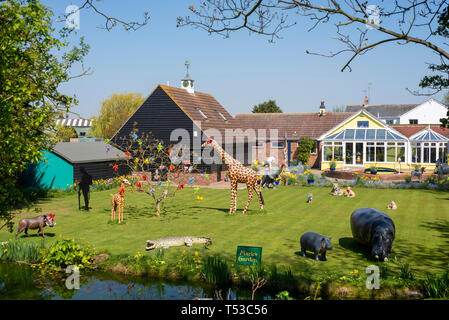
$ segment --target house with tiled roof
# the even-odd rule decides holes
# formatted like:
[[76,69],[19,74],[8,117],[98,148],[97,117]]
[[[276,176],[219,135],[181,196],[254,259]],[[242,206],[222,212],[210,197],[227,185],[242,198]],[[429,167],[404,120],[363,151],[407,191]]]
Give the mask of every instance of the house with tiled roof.
[[302,137],[308,137],[315,140],[315,146],[312,151],[308,165],[322,169],[329,169],[332,162],[336,163],[337,168],[358,169],[374,166],[392,169],[413,169],[416,164],[426,167],[430,170],[434,169],[438,159],[447,163],[447,154],[449,138],[449,129],[443,128],[438,125],[389,125],[368,111],[364,108],[356,112],[326,112],[323,101],[318,112],[306,113],[236,114],[235,119],[241,127],[247,130],[252,129],[262,132],[270,132],[271,136],[267,135],[258,135],[256,145],[252,147],[252,158],[263,162],[269,156],[274,156],[276,164],[290,162],[296,158],[296,150],[298,146],[298,140]]
[[389,125],[363,108],[360,111],[325,133],[317,139],[322,142],[322,150],[321,169],[329,168],[331,162],[335,162],[338,168],[363,168],[373,166],[394,169],[402,168],[413,169],[416,164],[432,170],[438,160],[447,162],[448,156],[449,129],[442,128],[438,125]]
[[205,163],[202,158],[201,144],[209,137],[219,141],[226,151],[246,165],[251,165],[256,160],[263,162],[272,157],[275,163],[289,164],[296,159],[299,138],[308,137],[315,141],[308,165],[323,169],[329,168],[331,162],[336,161],[337,167],[352,168],[368,167],[374,164],[381,167],[395,168],[400,163],[411,168],[416,164],[434,167],[437,159],[447,160],[447,144],[449,140],[449,131],[436,125],[427,126],[415,125],[387,124],[385,120],[389,108],[410,113],[420,106],[412,105],[378,106],[368,105],[346,112],[327,112],[323,100],[317,112],[301,113],[261,113],[237,114],[234,118],[211,94],[195,91],[192,78],[188,74],[181,81],[181,87],[158,85],[142,104],[111,139],[118,143],[120,137],[128,137],[135,125],[139,131],[149,132],[168,145],[187,142],[194,154],[190,161],[200,160],[197,167],[208,172],[217,172],[217,178],[225,168],[221,163]]
[[347,105],[346,110],[348,112],[356,112],[361,110],[362,108],[383,121],[387,124],[439,124],[441,118],[447,117],[448,109],[446,105],[432,98],[420,104],[370,104],[366,96],[363,104]]
[[311,155],[308,165],[316,167],[320,166],[320,156],[321,144],[318,138],[325,132],[331,129],[345,120],[354,114],[353,112],[313,112],[311,113],[269,113],[237,114],[235,117],[236,122],[245,130],[252,129],[263,134],[258,134],[256,143],[252,147],[251,154],[253,160],[264,161],[271,156],[275,158],[277,163],[285,162],[287,164],[295,160],[297,154],[298,142],[301,137],[308,137],[315,141],[315,145],[311,151]]
[[[217,139],[225,136],[227,130],[231,132],[237,128],[235,120],[231,114],[210,94],[196,91],[194,87],[194,80],[187,74],[185,78],[181,80],[181,88],[159,84],[116,133],[111,140],[120,145],[121,138],[127,138],[135,126],[141,132],[150,133],[156,138],[163,141],[167,146],[181,143],[189,146],[194,153],[189,161],[198,165],[197,167],[208,172],[214,171],[221,172],[221,164],[206,164],[201,158],[201,145],[208,136]],[[224,138],[222,143],[224,147]]]

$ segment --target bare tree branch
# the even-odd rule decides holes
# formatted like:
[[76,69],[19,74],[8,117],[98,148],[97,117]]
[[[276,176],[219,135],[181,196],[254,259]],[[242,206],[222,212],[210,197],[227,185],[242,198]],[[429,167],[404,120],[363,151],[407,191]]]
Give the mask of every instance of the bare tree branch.
[[[353,0],[257,0],[243,0],[239,1],[225,0],[201,0],[198,7],[192,5],[188,8],[194,15],[194,20],[190,16],[177,18],[179,27],[188,25],[206,30],[210,34],[214,33],[227,37],[233,32],[243,29],[247,29],[251,32],[269,37],[269,42],[280,38],[280,32],[296,24],[286,13],[293,13],[307,18],[314,24],[307,30],[312,31],[321,24],[338,19],[344,19],[334,22],[338,37],[333,37],[343,44],[344,48],[329,55],[307,52],[305,53],[331,57],[344,53],[351,53],[350,57],[340,71],[351,70],[350,65],[355,58],[378,46],[395,41],[401,44],[413,43],[427,47],[435,52],[445,60],[449,59],[449,52],[442,47],[445,43],[439,44],[431,39],[439,40],[435,36],[436,19],[448,5],[448,1],[426,0],[408,0],[382,1],[382,7],[375,7],[375,13],[367,1]],[[385,34],[385,38],[368,43],[367,32],[372,31],[377,37]],[[357,40],[352,40],[358,32]],[[423,29],[427,31],[423,37]]]

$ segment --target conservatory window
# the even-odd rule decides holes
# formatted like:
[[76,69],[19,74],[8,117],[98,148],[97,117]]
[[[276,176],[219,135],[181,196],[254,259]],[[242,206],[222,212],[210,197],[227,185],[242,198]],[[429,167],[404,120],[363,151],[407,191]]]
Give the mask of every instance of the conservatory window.
[[447,161],[447,148],[446,143],[439,143],[439,158],[441,161],[446,163]]
[[367,142],[366,147],[366,161],[369,162],[375,162],[375,143],[373,142]]
[[332,161],[333,159],[336,161],[343,161],[343,149],[342,142],[325,142],[323,148],[323,153],[324,161]]
[[354,131],[356,130],[352,129],[346,129],[345,132],[346,130],[345,135],[345,139],[354,139]]
[[430,143],[430,163],[436,163],[437,157],[437,150],[436,143]]
[[389,142],[388,144],[387,142],[387,158],[386,162],[395,162],[396,156],[396,148],[395,143],[393,143]]
[[343,147],[341,142],[336,142],[334,146],[334,157],[335,161],[343,161]]
[[396,161],[406,162],[405,161],[405,143],[397,143],[397,157]]
[[385,147],[384,143],[378,143],[380,142],[376,143],[376,162],[385,162]]
[[429,162],[429,158],[430,150],[429,143],[423,143],[424,147],[423,148],[423,157],[422,161],[423,163],[427,163]]
[[327,161],[332,161],[333,157],[333,150],[332,143],[325,143],[324,148],[323,154],[324,156],[324,160]]

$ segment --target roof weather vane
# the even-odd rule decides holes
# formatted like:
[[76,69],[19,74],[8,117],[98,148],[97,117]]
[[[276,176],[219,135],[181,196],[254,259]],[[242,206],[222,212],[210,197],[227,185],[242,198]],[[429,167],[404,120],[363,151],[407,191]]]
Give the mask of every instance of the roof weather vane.
[[190,64],[188,60],[187,61],[186,59],[185,64],[187,71],[187,75],[189,75],[189,68]]

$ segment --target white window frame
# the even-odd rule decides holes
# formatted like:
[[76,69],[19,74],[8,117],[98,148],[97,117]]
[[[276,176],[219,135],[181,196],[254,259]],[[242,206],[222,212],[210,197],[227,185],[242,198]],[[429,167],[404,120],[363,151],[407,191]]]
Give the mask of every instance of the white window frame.
[[[271,148],[277,149],[281,149],[285,148],[285,141],[271,141]],[[276,144],[278,145],[273,145]],[[282,145],[279,145],[280,144]]]

